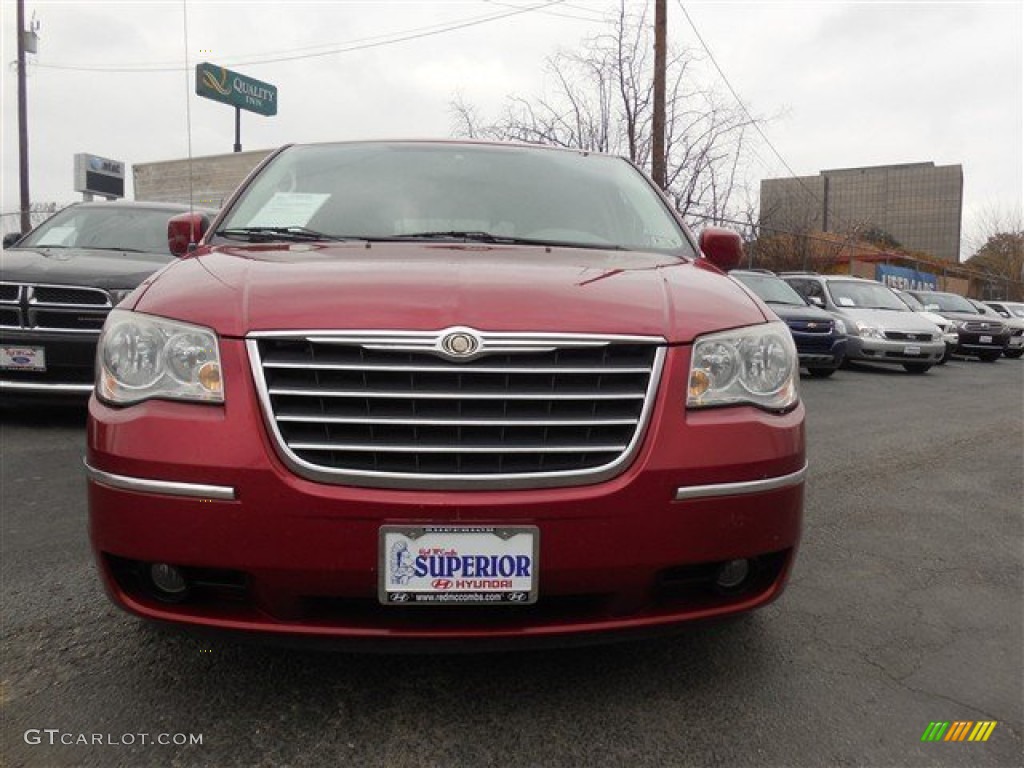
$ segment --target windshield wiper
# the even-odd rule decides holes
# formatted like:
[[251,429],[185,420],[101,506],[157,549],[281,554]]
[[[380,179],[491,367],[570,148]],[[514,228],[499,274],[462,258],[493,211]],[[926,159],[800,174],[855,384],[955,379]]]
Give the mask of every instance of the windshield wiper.
[[346,241],[358,238],[331,235],[301,226],[254,226],[252,227],[229,228],[218,230],[215,235],[252,242],[295,241]]
[[587,248],[607,250],[628,250],[622,246],[606,243],[587,243],[542,239],[525,238],[512,236],[498,235],[483,231],[466,231],[454,230],[452,231],[432,231],[412,233],[405,233],[379,239],[402,240],[433,239],[446,239],[515,245],[529,245],[576,248]]
[[146,251],[142,249],[113,246],[81,246],[90,250],[117,251],[131,253],[150,253],[150,251]]

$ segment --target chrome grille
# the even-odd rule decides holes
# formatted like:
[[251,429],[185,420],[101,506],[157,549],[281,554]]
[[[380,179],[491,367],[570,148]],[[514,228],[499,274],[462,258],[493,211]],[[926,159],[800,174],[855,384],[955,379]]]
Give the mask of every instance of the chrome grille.
[[919,333],[896,331],[885,331],[886,339],[900,341],[913,341],[926,342],[936,340],[938,337],[932,334],[923,332]]
[[[300,475],[321,481],[383,487],[471,488],[556,486],[595,482],[620,472],[638,447],[657,385],[665,353],[664,340],[653,337],[484,333],[466,329],[448,329],[438,332],[256,333],[246,341],[264,412],[282,458]],[[464,361],[445,351],[444,339],[466,331],[477,341]]]
[[833,330],[833,322],[830,320],[810,321],[802,320],[786,320],[787,324],[793,332],[809,334],[831,334]]
[[1004,328],[1002,323],[991,321],[967,321],[964,325],[964,330],[972,332],[986,332],[998,335],[1002,333]]
[[0,282],[0,328],[98,334],[112,306],[111,296],[102,289],[80,286],[66,286]]

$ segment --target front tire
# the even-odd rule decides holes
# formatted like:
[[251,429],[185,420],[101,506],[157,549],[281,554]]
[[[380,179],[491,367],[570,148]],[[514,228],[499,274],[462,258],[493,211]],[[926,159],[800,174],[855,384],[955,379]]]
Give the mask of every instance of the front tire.
[[907,372],[914,374],[925,374],[932,366],[932,364],[920,363],[905,363],[903,366]]
[[1013,359],[1017,359],[1021,358],[1024,353],[1024,349],[1017,349],[1010,351],[1005,351],[1004,354],[1007,358]]

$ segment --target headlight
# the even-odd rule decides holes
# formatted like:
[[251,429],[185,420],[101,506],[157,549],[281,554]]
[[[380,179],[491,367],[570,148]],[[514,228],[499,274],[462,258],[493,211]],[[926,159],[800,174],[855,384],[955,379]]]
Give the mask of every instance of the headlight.
[[837,333],[842,334],[847,334],[847,328],[845,322],[839,318],[834,318],[834,326]]
[[201,327],[115,308],[109,315],[98,344],[96,393],[101,399],[114,404],[130,404],[153,398],[160,398],[210,402],[224,402],[218,344],[214,331]]
[[949,319],[949,331],[956,331],[964,329],[965,322],[953,319]]
[[859,335],[864,338],[871,338],[883,340],[886,338],[884,332],[879,328],[868,324],[862,321],[856,321],[855,326]]
[[783,323],[776,322],[746,328],[712,334],[699,338],[694,345],[690,369],[688,393],[686,404],[688,408],[697,408],[737,404],[750,404],[769,410],[785,410],[798,402],[798,358],[791,334]]

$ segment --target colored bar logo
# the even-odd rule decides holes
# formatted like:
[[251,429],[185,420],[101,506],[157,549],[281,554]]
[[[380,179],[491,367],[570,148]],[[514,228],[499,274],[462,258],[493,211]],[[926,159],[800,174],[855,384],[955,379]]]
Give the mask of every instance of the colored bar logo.
[[997,721],[956,721],[952,722],[946,721],[930,722],[921,737],[921,742],[933,742],[944,741],[961,742],[965,741],[976,742],[984,742],[988,740],[997,725]]

